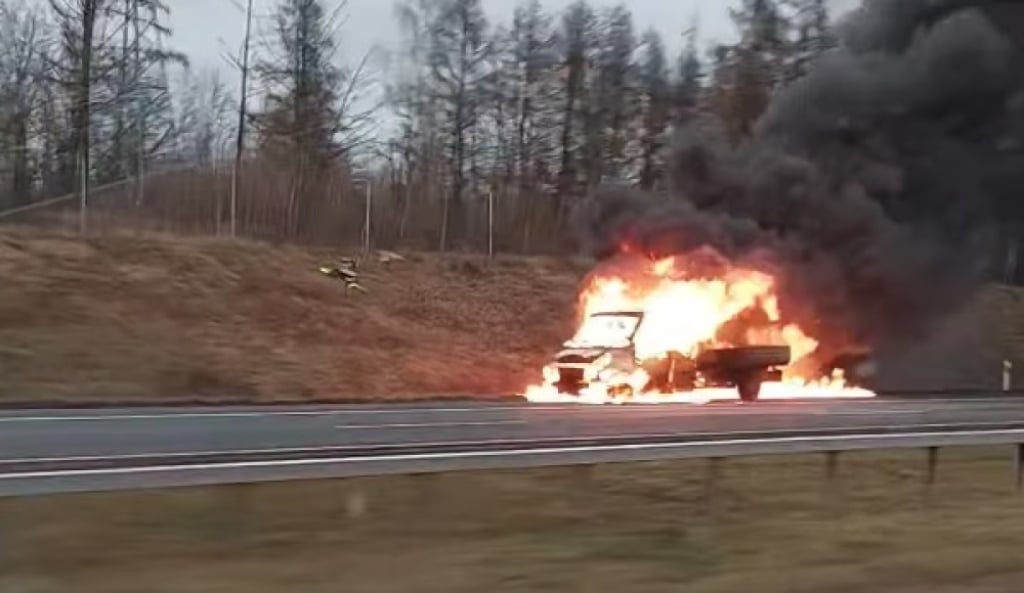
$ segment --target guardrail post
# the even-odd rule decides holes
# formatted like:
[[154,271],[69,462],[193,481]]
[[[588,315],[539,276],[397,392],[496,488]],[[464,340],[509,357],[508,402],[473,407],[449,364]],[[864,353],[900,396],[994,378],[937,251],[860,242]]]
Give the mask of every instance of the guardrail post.
[[711,457],[705,460],[703,491],[697,502],[702,511],[697,521],[688,522],[687,530],[691,533],[693,538],[707,540],[703,545],[712,546],[716,545],[716,531],[719,513],[722,475],[725,458]]
[[828,451],[826,454],[826,477],[829,483],[833,482],[837,477],[840,452],[838,451]]
[[927,447],[926,489],[929,493],[936,481],[937,475],[937,468],[939,451],[939,447]]
[[1018,492],[1024,491],[1024,444],[1018,444],[1016,447],[1014,464],[1015,466],[1016,488]]
[[827,451],[825,454],[825,481],[824,486],[825,504],[832,508],[836,502],[841,491],[838,482],[838,470],[840,455],[840,451]]
[[348,518],[355,519],[362,517],[367,513],[368,507],[368,500],[364,488],[358,485],[348,486],[345,492],[345,512]]
[[706,510],[709,517],[713,517],[717,507],[716,503],[719,493],[719,487],[724,459],[716,457],[712,457],[707,460],[705,486],[705,500]]
[[0,507],[0,572],[4,572],[8,564],[13,562],[14,551],[19,549],[19,544],[16,540],[15,537],[19,530],[20,525],[16,516],[5,508]]
[[843,492],[842,485],[839,478],[839,467],[840,451],[825,451],[825,477],[821,492],[823,500],[822,506],[826,513],[837,516],[840,512],[841,503],[843,499]]

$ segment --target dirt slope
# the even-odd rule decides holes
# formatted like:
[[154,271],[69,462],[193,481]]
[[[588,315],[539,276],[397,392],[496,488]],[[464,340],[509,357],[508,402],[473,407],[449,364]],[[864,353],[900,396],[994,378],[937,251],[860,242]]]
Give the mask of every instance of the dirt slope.
[[257,399],[514,393],[535,378],[544,357],[568,332],[575,285],[584,268],[580,263],[545,258],[501,258],[491,264],[480,258],[409,255],[405,262],[367,263],[361,271],[368,294],[347,292],[342,284],[314,271],[340,253],[255,243],[161,237],[76,238],[5,231],[0,238],[0,402],[30,399],[176,399],[242,397]]
[[[89,238],[0,230],[0,401],[112,401],[263,400],[327,398],[406,398],[513,393],[537,379],[540,365],[571,329],[575,288],[587,262],[542,258],[501,258],[491,263],[480,257],[406,254],[407,260],[386,265],[372,260],[361,269],[368,293],[347,292],[342,284],[316,273],[316,267],[344,254],[259,243],[157,236]],[[891,389],[999,388],[1003,359],[1014,362],[1014,387],[1024,387],[1024,289],[987,287],[966,310],[947,319],[930,338],[883,354],[879,388]]]

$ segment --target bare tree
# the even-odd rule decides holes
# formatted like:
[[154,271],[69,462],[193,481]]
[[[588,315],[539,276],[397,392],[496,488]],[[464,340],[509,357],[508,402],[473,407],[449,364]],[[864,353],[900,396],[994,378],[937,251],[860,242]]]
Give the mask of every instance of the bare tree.
[[835,33],[832,29],[826,0],[783,0],[784,5],[792,15],[794,37],[791,41],[793,54],[786,75],[787,82],[800,78],[806,73],[809,66],[817,57],[837,44]]
[[559,193],[562,203],[560,210],[564,215],[566,196],[576,192],[580,174],[583,164],[578,150],[586,141],[579,137],[582,125],[583,105],[591,62],[596,26],[596,17],[590,5],[584,0],[578,0],[563,14],[561,35],[564,77],[563,103],[560,145],[561,149]]
[[[96,179],[99,183],[135,178],[134,203],[141,203],[144,191],[143,179],[147,162],[162,155],[171,148],[176,134],[172,100],[167,70],[169,65],[187,66],[188,60],[184,54],[167,48],[164,41],[172,32],[163,24],[171,12],[163,0],[109,0],[104,13],[108,26],[103,39],[97,42],[97,51],[93,117],[92,124],[97,131],[92,135],[104,145],[96,147]],[[111,38],[120,36],[120,42],[115,44]]]
[[170,63],[187,64],[186,56],[165,48],[164,41],[171,31],[160,23],[169,13],[170,7],[160,0],[48,0],[57,33],[54,49],[47,54],[46,79],[53,86],[46,108],[58,113],[66,108],[70,115],[65,137],[59,140],[55,150],[57,183],[51,184],[61,191],[75,190],[79,197],[79,222],[82,229],[86,227],[86,210],[91,183],[118,180],[131,176],[137,177],[136,200],[141,198],[141,177],[146,159],[161,152],[171,141],[174,131],[170,92],[166,68]]
[[671,94],[666,55],[660,36],[655,30],[648,30],[644,37],[644,54],[641,66],[641,76],[643,104],[642,117],[642,145],[641,168],[639,179],[640,186],[649,190],[659,184],[663,176],[663,150],[670,117]]
[[733,139],[737,141],[750,135],[756,122],[766,107],[774,91],[786,81],[793,54],[789,36],[791,23],[778,0],[743,0],[738,7],[731,10],[732,18],[740,34],[740,39],[736,44],[719,46],[716,51],[712,83],[712,109],[726,125]]
[[338,2],[331,7],[322,0],[281,0],[274,15],[273,37],[267,45],[267,54],[254,66],[265,93],[264,105],[257,118],[262,153],[289,172],[288,224],[294,234],[300,226],[314,222],[315,213],[337,188],[334,180],[352,175],[355,154],[370,138],[371,111],[364,102],[368,55],[354,67],[345,66],[338,50],[338,40],[345,17],[346,1]]
[[604,16],[600,47],[597,53],[598,65],[593,106],[595,108],[591,140],[594,145],[590,153],[589,172],[591,186],[599,183],[606,177],[635,179],[635,170],[639,151],[631,134],[632,124],[636,117],[636,108],[639,101],[634,58],[634,53],[638,46],[635,35],[632,14],[625,5],[616,5]]
[[697,110],[703,89],[703,65],[701,61],[697,42],[699,29],[695,18],[693,23],[684,33],[685,42],[683,52],[679,55],[673,87],[672,100],[672,116],[675,126],[681,126],[691,119]]
[[218,70],[204,70],[196,73],[185,69],[178,85],[179,93],[176,128],[176,151],[185,162],[204,168],[212,167],[226,156],[225,150],[232,139],[234,130],[231,119],[234,114],[233,98],[228,92]]
[[535,184],[548,163],[550,156],[547,152],[553,148],[553,140],[546,125],[551,123],[550,113],[553,82],[552,70],[558,61],[554,36],[549,25],[549,17],[543,11],[539,0],[528,0],[516,9],[512,31],[517,87],[516,93],[518,117],[516,132],[519,185],[524,189],[535,188]]
[[70,149],[74,157],[73,175],[68,180],[70,185],[76,188],[79,196],[79,225],[81,232],[86,229],[86,209],[88,200],[91,169],[90,149],[94,53],[97,28],[106,0],[50,0],[50,6],[56,17],[60,36],[60,58],[53,62],[53,72],[69,98],[71,113]]
[[479,0],[441,0],[443,4],[437,20],[430,24],[431,46],[428,59],[437,100],[445,119],[451,186],[443,206],[439,247],[443,252],[448,246],[452,218],[460,224],[452,234],[458,239],[463,239],[468,226],[468,214],[464,202],[467,183],[467,166],[473,147],[470,142],[471,132],[477,122],[480,85],[485,75],[483,68],[488,57],[489,45],[486,35],[487,21]]
[[[245,132],[248,102],[248,84],[252,18],[253,10],[253,0],[248,0],[246,11],[246,23],[241,53],[242,53],[240,68],[240,87],[238,101],[238,118],[236,134],[234,162],[232,172],[229,221],[230,235],[235,238],[237,231],[238,192],[240,172],[245,143]],[[220,213],[218,209],[218,218]]]
[[403,36],[403,46],[393,63],[396,79],[388,90],[389,104],[397,117],[398,132],[394,141],[395,160],[401,170],[396,182],[400,212],[397,235],[403,238],[407,235],[411,211],[416,206],[432,208],[437,197],[447,201],[447,196],[442,187],[446,166],[443,160],[440,101],[433,89],[433,78],[427,63],[432,41],[430,24],[436,21],[442,6],[434,0],[409,0],[396,6],[396,14]]
[[44,62],[46,38],[46,26],[39,11],[31,8],[22,0],[0,0],[0,180],[4,175],[4,161],[9,159],[11,202],[6,204],[3,199],[4,187],[0,185],[0,209],[6,206],[19,207],[30,202],[33,177],[30,140],[30,126],[38,106]]

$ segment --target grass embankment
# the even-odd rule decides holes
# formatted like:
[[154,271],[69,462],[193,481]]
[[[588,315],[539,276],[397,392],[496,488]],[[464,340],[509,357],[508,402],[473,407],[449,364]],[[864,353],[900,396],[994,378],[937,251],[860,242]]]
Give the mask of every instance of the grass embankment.
[[64,593],[319,592],[435,593],[602,591],[716,593],[1018,593],[1024,580],[1024,500],[1013,488],[1008,450],[944,452],[938,482],[929,495],[924,491],[922,453],[857,454],[842,458],[837,492],[822,491],[822,459],[806,457],[728,461],[712,489],[706,484],[707,466],[699,462],[621,465],[585,470],[560,469],[353,480],[0,500],[0,589],[6,593]]
[[165,401],[242,399],[385,398],[511,393],[536,379],[545,357],[570,329],[575,286],[586,265],[552,258],[500,258],[492,263],[481,257],[407,254],[407,261],[365,264],[360,274],[367,293],[347,291],[342,283],[317,274],[316,268],[346,253],[248,242],[147,236],[82,238],[5,231],[0,238],[0,403],[21,400],[81,402],[131,400]]
[[[361,271],[366,293],[347,291],[341,282],[320,275],[315,269],[347,253],[331,250],[313,250],[255,242],[145,235],[84,238],[9,229],[0,233],[0,403],[204,402],[333,399],[399,399],[515,393],[539,378],[539,368],[572,328],[577,281],[589,269],[586,261],[539,257],[500,257],[492,262],[478,256],[406,254],[406,260],[385,265],[370,258]],[[1024,291],[1007,287],[989,287],[961,314],[951,316],[928,341],[887,354],[882,366],[885,389],[997,388],[1002,382],[1002,360],[1014,361],[1015,386],[1024,384]]]

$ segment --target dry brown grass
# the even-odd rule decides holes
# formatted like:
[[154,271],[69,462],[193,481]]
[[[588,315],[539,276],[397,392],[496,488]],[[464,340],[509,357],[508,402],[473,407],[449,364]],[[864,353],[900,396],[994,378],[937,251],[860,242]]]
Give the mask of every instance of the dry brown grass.
[[[79,402],[226,400],[392,399],[515,393],[535,380],[546,357],[571,329],[575,289],[587,263],[566,258],[504,256],[491,263],[481,256],[408,254],[408,261],[390,264],[370,263],[362,270],[368,293],[347,292],[341,283],[318,275],[316,268],[345,252],[256,242],[146,234],[109,235],[84,239],[71,235],[7,229],[0,236],[0,401]],[[1014,362],[1015,386],[1024,384],[1024,290],[989,286],[966,310],[945,320],[930,339],[886,354],[881,387],[889,389],[1000,388],[1003,359]]]
[[147,236],[113,236],[90,238],[8,231],[0,234],[0,365],[0,401],[31,400],[152,399],[166,401],[199,398],[298,399],[316,397],[408,396],[511,393],[533,380],[544,357],[569,328],[575,284],[584,267],[563,259],[502,257],[493,262],[476,256],[409,255],[408,262],[367,264],[362,271],[367,294],[346,291],[341,283],[318,274],[316,268],[343,253],[253,242]]
[[[704,482],[706,466],[699,462],[621,465],[582,470],[560,469],[459,474],[0,500],[0,591],[7,593],[207,593],[339,592],[406,593],[625,591],[632,593],[1019,593],[1024,582],[1024,499],[1013,490],[1009,450],[943,452],[938,483],[929,495],[922,488],[923,453],[858,454],[842,459],[838,495],[822,490],[822,459],[798,457],[727,462],[714,490]],[[364,496],[365,506],[353,502],[354,493]]]

